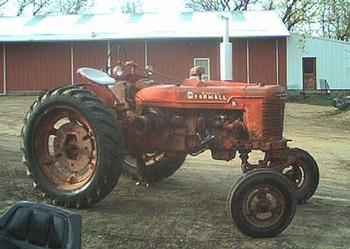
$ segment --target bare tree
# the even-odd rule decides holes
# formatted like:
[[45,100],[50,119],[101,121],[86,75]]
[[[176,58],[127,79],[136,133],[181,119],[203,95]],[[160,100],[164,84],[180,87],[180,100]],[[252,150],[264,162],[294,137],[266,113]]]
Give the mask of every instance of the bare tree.
[[275,10],[280,12],[282,20],[290,31],[302,27],[304,28],[311,25],[316,22],[316,18],[319,12],[319,0],[269,0],[264,7],[269,10]]
[[53,14],[77,14],[85,8],[92,4],[93,0],[17,0],[18,5],[17,10],[17,16],[23,15],[26,10],[30,10],[32,15]]
[[323,36],[329,38],[341,40],[348,41],[350,40],[350,1],[346,0],[322,0],[322,6],[320,18],[320,23]]
[[143,2],[140,0],[127,0],[122,3],[121,10],[124,13],[133,14],[142,13],[143,11]]
[[3,0],[1,1],[0,2],[0,8],[4,6],[4,5],[8,3],[9,0]]
[[59,13],[66,14],[78,14],[89,8],[93,3],[93,1],[89,0],[60,0],[58,5]]
[[18,1],[17,14],[15,15],[19,16],[22,15],[26,8],[32,4],[33,4],[34,1],[32,0],[18,0],[17,3]]
[[196,11],[244,11],[248,9],[250,5],[257,3],[257,0],[188,0],[186,3],[186,7],[187,7]]
[[6,4],[10,1],[8,0],[0,0],[0,16],[2,16],[5,9],[6,9]]

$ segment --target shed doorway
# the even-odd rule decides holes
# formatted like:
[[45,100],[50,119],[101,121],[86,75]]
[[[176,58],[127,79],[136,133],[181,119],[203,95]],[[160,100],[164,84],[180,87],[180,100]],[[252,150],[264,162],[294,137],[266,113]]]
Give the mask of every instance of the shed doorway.
[[303,58],[303,90],[315,90],[317,89],[316,64],[316,57],[312,57],[310,58]]

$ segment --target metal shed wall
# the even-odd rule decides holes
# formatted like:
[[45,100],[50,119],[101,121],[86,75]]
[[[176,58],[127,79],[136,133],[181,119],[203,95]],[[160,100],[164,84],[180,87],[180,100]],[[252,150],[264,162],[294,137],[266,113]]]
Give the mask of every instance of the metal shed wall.
[[107,62],[107,41],[99,41],[97,42],[76,42],[72,43],[72,50],[73,56],[72,54],[73,62],[73,82],[81,82],[85,79],[75,72],[81,67],[90,67],[98,69],[105,69]]
[[303,58],[316,57],[316,77],[317,89],[320,89],[320,79],[326,79],[331,89],[350,89],[350,43],[333,40],[318,38],[304,37],[293,33],[288,39],[288,88],[291,89],[303,90]]
[[66,43],[29,43],[23,44],[16,43],[18,44],[7,44],[7,90],[12,91],[32,91],[45,90],[62,85],[72,82],[71,81],[70,45]]

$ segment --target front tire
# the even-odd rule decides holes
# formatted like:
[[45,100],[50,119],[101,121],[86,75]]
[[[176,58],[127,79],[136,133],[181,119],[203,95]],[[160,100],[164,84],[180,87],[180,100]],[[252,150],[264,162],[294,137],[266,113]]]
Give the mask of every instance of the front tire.
[[25,117],[22,132],[23,144],[22,148],[24,163],[33,179],[35,186],[47,195],[53,204],[67,207],[80,208],[90,207],[101,200],[112,191],[118,180],[121,173],[124,147],[122,134],[115,113],[98,99],[95,94],[80,86],[68,86],[49,91],[36,100]]
[[230,193],[228,200],[228,208],[232,218],[237,227],[242,233],[251,237],[258,238],[273,237],[279,234],[286,229],[291,222],[295,214],[296,208],[296,201],[293,192],[293,187],[290,182],[286,177],[274,170],[270,169],[258,169],[246,172],[234,185]]

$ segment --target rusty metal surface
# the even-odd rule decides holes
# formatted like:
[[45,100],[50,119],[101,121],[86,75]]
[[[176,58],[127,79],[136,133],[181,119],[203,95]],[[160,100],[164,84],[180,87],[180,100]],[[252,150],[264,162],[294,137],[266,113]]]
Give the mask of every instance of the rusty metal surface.
[[[125,65],[121,63],[123,83],[118,83],[110,90],[94,84],[86,84],[93,91],[108,105],[113,107],[124,115],[122,125],[125,130],[130,154],[135,154],[153,151],[184,152],[191,154],[197,154],[207,149],[211,149],[213,158],[220,160],[230,160],[234,158],[237,151],[261,150],[266,152],[287,149],[287,140],[283,140],[283,127],[285,92],[283,87],[274,85],[252,84],[222,81],[203,81],[196,79],[186,79],[180,84],[143,85],[140,89],[135,89],[136,81],[129,81],[138,76],[135,63],[126,62]],[[195,70],[190,70],[193,76]],[[123,86],[120,90],[118,85]]]
[[267,100],[263,103],[262,112],[262,124],[263,128],[262,130],[264,139],[277,140],[281,140],[283,135],[284,119],[284,109],[285,105],[284,102],[277,98]]
[[71,82],[70,50],[69,44],[65,43],[27,43],[25,44],[19,43],[7,45],[7,68],[8,90],[12,91],[25,90],[47,90],[61,85],[65,85]]
[[[243,120],[244,124],[248,131],[250,140],[254,142],[263,142],[263,144],[258,144],[259,148],[264,150],[273,149],[273,145],[267,143],[282,140],[283,136],[284,101],[284,89],[279,86],[238,83],[232,83],[217,81],[202,82],[198,80],[185,80],[182,85],[162,85],[150,87],[140,90],[136,95],[136,105],[142,108],[153,107],[158,107],[185,110],[197,110],[197,112],[206,112],[210,110],[225,111],[239,111],[244,113]],[[226,147],[234,148],[238,144],[234,141],[234,137],[228,137],[227,142],[223,141]],[[253,143],[252,145],[245,144],[244,146],[257,147]]]
[[272,226],[278,222],[285,214],[287,205],[286,200],[280,190],[267,184],[261,184],[256,186],[243,197],[245,205],[243,206],[242,213],[249,222],[257,227],[262,228]]
[[96,146],[96,138],[94,137],[93,130],[86,119],[77,112],[71,109],[64,107],[54,107],[43,116],[39,121],[40,130],[36,131],[34,135],[35,139],[34,151],[42,172],[46,176],[50,183],[54,185],[58,190],[70,191],[78,189],[85,185],[94,175],[96,168],[97,155]]
[[[257,104],[265,98],[271,98],[284,93],[284,89],[278,86],[265,86],[254,84],[236,83],[216,81],[210,81],[204,82],[197,80],[186,80],[180,85],[162,85],[150,87],[140,90],[136,95],[136,103],[142,106],[158,106],[189,109],[189,108],[208,109],[245,109],[245,105]],[[246,101],[248,97],[250,101]]]

